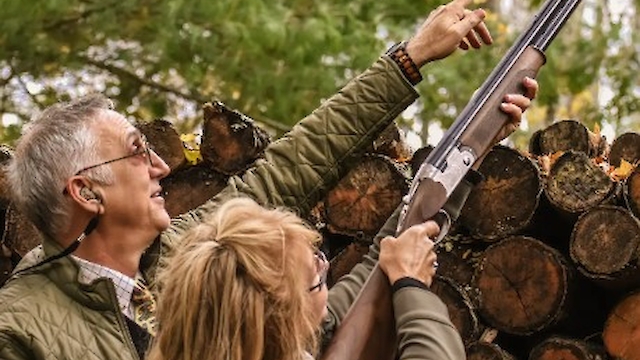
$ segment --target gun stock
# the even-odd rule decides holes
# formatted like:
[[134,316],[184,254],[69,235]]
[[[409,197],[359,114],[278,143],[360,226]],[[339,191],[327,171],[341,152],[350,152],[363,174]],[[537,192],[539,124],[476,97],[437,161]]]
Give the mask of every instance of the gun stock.
[[[544,52],[582,0],[548,0],[529,25],[466,106],[438,144],[422,164],[415,176],[408,194],[403,200],[403,207],[398,225],[397,234],[416,224],[435,218],[441,225],[440,240],[448,229],[438,215],[445,214],[444,219],[449,218],[442,209],[449,197],[472,166],[481,160],[483,155],[491,149],[500,130],[510,119],[499,107],[506,94],[523,93],[522,81],[525,76],[536,78],[539,70],[546,63]],[[334,335],[331,342],[322,355],[321,360],[393,360],[397,347],[394,319],[389,282],[385,275],[376,264],[352,306]]]

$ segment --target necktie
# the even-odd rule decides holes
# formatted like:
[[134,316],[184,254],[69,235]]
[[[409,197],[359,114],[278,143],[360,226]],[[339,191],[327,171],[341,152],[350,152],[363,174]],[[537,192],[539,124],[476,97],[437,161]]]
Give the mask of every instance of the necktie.
[[141,327],[147,331],[150,335],[155,336],[157,327],[155,314],[156,308],[156,304],[154,296],[148,288],[144,279],[140,275],[136,275],[136,284],[132,292],[131,302],[133,315],[133,320]]

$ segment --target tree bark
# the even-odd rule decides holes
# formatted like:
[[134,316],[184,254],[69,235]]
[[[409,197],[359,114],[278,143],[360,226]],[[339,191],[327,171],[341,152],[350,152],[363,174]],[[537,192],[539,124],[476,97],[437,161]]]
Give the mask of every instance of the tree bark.
[[487,154],[478,171],[484,176],[484,180],[473,189],[462,210],[459,221],[473,235],[489,241],[495,241],[508,235],[516,233],[527,227],[530,223],[537,208],[542,190],[542,184],[537,166],[529,159],[516,150],[502,146],[496,146]]
[[522,236],[512,236],[489,247],[482,258],[474,276],[474,282],[479,291],[479,310],[484,320],[492,327],[510,334],[521,335],[529,335],[553,325],[560,319],[568,292],[570,272],[562,255],[555,249],[535,239]]

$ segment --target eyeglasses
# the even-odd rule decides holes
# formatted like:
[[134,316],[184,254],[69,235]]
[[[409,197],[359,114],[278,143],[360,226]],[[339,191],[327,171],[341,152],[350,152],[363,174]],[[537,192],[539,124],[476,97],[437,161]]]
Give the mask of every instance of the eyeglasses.
[[314,254],[315,265],[317,273],[320,279],[317,284],[309,288],[309,292],[313,292],[322,288],[323,285],[326,284],[329,267],[329,263],[325,254],[322,251],[318,250]]
[[149,160],[149,164],[153,167],[153,163],[151,157],[151,150],[146,138],[144,135],[141,135],[134,145],[134,146],[138,147],[130,154],[125,156],[110,160],[83,168],[74,174],[78,175],[83,172],[97,167],[105,165],[122,160],[137,156],[145,157]]

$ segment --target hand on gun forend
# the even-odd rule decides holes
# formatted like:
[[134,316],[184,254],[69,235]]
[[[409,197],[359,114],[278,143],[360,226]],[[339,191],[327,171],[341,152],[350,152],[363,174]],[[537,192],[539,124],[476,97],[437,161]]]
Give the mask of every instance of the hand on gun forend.
[[436,262],[437,256],[434,250],[434,244],[432,239],[439,235],[440,229],[436,222],[432,221],[427,221],[410,227],[396,238],[389,236],[381,240],[380,249],[379,264],[381,269],[387,276],[391,284],[404,277],[410,277],[419,280],[429,287],[433,281],[437,267]]
[[531,104],[531,102],[537,95],[539,88],[538,82],[534,79],[526,77],[522,81],[525,91],[524,95],[518,94],[509,94],[505,95],[504,101],[501,105],[501,110],[510,115],[511,121],[504,126],[496,137],[495,142],[496,144],[503,140],[519,128],[521,123],[523,113],[528,109]]

